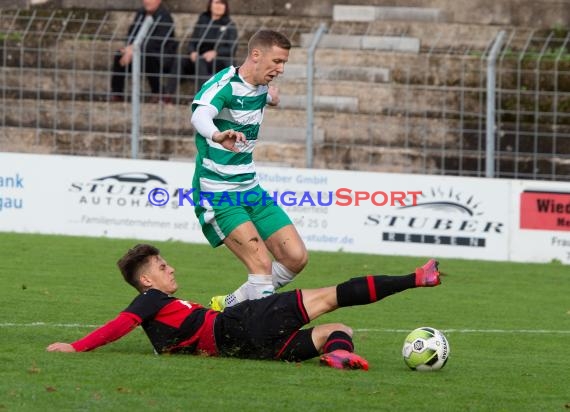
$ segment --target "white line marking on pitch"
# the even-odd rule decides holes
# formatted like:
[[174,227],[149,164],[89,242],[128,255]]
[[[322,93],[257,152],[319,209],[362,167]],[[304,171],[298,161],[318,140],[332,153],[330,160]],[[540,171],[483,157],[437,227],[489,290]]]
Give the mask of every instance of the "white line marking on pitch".
[[[440,329],[446,333],[482,333],[511,334],[570,334],[570,330],[521,329],[448,329]],[[102,324],[98,325],[93,324],[61,323],[31,322],[33,323],[0,323],[0,327],[45,327],[68,328],[96,328],[102,326]],[[360,328],[353,331],[362,332],[398,333],[407,333],[411,330],[405,329],[376,329]]]
[[[443,329],[442,327],[441,331],[447,333],[486,333],[509,334],[570,334],[570,330],[549,330],[539,329],[535,330],[529,329],[512,329],[514,330],[506,329]],[[406,333],[411,330],[405,329],[354,329],[354,331],[361,332],[374,332],[397,333]]]
[[94,328],[99,327],[104,325],[102,324],[98,325],[80,324],[67,324],[55,323],[35,322],[30,323],[0,323],[0,327],[49,327],[72,328]]

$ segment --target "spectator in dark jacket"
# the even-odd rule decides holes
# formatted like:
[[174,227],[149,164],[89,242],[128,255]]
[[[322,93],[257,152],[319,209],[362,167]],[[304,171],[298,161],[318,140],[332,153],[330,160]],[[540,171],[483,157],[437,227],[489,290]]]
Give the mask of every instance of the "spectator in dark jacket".
[[177,42],[175,38],[175,29],[173,20],[169,11],[161,4],[161,0],[142,0],[143,7],[138,10],[128,32],[127,45],[119,50],[115,55],[113,65],[113,72],[111,84],[113,101],[124,101],[124,91],[125,79],[131,69],[133,54],[133,43],[147,15],[153,16],[153,24],[141,45],[141,70],[145,73],[153,95],[153,100],[158,101],[158,96],[161,91],[160,83],[162,75],[170,73],[177,50]]
[[207,10],[199,16],[188,44],[186,55],[181,57],[178,63],[174,65],[172,75],[167,88],[169,93],[175,93],[178,78],[182,75],[196,76],[196,90],[198,90],[205,81],[215,73],[233,64],[235,54],[237,46],[237,29],[230,17],[228,0],[209,0]]

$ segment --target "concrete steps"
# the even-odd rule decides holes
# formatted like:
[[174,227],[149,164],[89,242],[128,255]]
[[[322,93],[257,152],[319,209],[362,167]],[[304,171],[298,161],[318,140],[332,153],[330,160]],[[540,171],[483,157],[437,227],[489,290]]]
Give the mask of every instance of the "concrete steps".
[[[444,9],[446,21],[463,23],[494,24],[508,24],[519,25],[532,24],[542,27],[550,27],[561,26],[570,20],[570,11],[564,1],[556,0],[545,0],[538,2],[531,0],[505,0],[498,2],[490,2],[483,0],[407,0],[405,6],[411,7]],[[286,0],[232,0],[232,9],[233,13],[239,12],[246,15],[268,15],[279,16],[283,19],[305,16],[319,18],[332,18],[335,5],[361,6],[364,2],[360,0]],[[89,8],[103,10],[134,10],[141,3],[137,0],[52,0],[51,3],[57,7],[68,8]],[[178,13],[200,13],[204,8],[204,3],[184,0],[169,0],[168,5],[171,11]],[[370,6],[385,7],[402,6],[393,0],[366,0],[366,5]],[[20,0],[11,3],[18,6],[31,0]]]
[[[20,152],[50,154],[60,154],[109,157],[131,157],[131,139],[130,134],[106,132],[86,132],[66,130],[55,130],[20,127],[2,127],[0,131],[0,150],[7,152]],[[187,161],[193,161],[196,154],[196,149],[193,138],[164,135],[155,135],[143,134],[139,142],[139,158],[148,159]],[[255,159],[257,163],[278,164],[291,167],[305,167],[305,143],[283,143],[276,141],[264,141],[259,143],[256,149]]]
[[[348,35],[346,34],[324,34],[319,42],[319,48],[344,49],[355,49],[381,51],[390,51],[404,53],[419,53],[420,49],[420,39],[403,36],[399,37],[393,36]],[[315,35],[311,33],[306,33],[301,35],[301,47],[308,48],[312,43]]]
[[[472,23],[435,22],[427,20],[382,20],[361,22],[344,20],[340,21],[304,16],[295,16],[285,19],[274,16],[233,15],[233,19],[238,27],[240,53],[246,51],[247,39],[261,27],[276,29],[291,37],[294,47],[307,46],[303,34],[314,33],[321,23],[326,23],[328,34],[352,36],[357,35],[397,37],[408,37],[421,39],[422,51],[437,50],[477,49],[484,50],[504,26],[491,26]],[[199,15],[193,14],[175,13],[173,16],[177,30],[177,37],[182,43],[188,40]],[[109,34],[102,31],[98,35],[106,35],[111,38],[126,32],[132,18],[132,12],[112,12],[109,20],[116,22]],[[530,33],[531,29],[517,28],[521,35]]]
[[[341,67],[376,68],[377,70],[388,71],[391,83],[431,85],[461,85],[469,87],[475,87],[481,85],[481,75],[485,73],[486,67],[480,56],[450,56],[419,54],[382,52],[367,50],[349,50],[319,49],[315,55],[315,63],[317,67]],[[307,50],[302,48],[297,48],[291,54],[289,65],[305,65],[308,59]],[[288,66],[286,66],[285,76],[287,76]]]
[[[400,145],[413,142],[437,146],[444,142],[451,144],[458,139],[450,131],[455,128],[448,120],[420,118],[410,118],[403,122],[401,117],[375,114],[357,114],[337,112],[317,112],[315,120],[315,139],[317,143],[341,141],[362,144]],[[93,132],[116,133],[130,135],[130,127],[131,105],[126,103],[89,102],[60,100],[56,101],[40,100],[13,99],[5,100],[5,104],[0,112],[0,119],[5,127],[16,127]],[[145,103],[141,106],[142,133],[177,136],[191,138],[194,132],[188,118],[188,108],[184,106]],[[282,108],[270,108],[266,113],[261,139],[285,142],[304,143],[306,122],[306,112],[302,110],[293,110]]]
[[[290,1],[292,12],[275,0],[243,2],[235,0],[245,8],[232,8],[245,14],[233,16],[240,29],[239,62],[245,53],[245,42],[258,27],[270,27],[283,31],[292,38],[294,45],[285,74],[278,82],[283,101],[279,109],[268,109],[257,154],[263,160],[304,167],[305,149],[307,50],[302,47],[323,19],[312,12],[306,13],[300,11],[324,6],[328,30],[316,55],[315,90],[315,166],[390,171],[448,171],[469,169],[476,173],[482,170],[484,113],[482,107],[486,64],[483,51],[495,37],[500,27],[457,23],[457,12],[446,3],[413,1],[407,5],[445,10],[444,15],[428,10],[384,9],[391,2],[375,0],[366,3],[374,8],[374,21],[332,21],[334,0],[308,2]],[[72,20],[55,19],[52,25],[35,24],[25,37],[19,37],[27,26],[12,24],[4,12],[0,12],[0,30],[8,34],[0,44],[0,91],[2,98],[0,113],[1,135],[10,132],[0,142],[0,150],[34,140],[42,150],[54,150],[59,153],[129,155],[131,105],[106,103],[110,79],[109,69],[114,51],[120,47],[137,3],[129,10],[91,16],[93,24],[77,9]],[[521,109],[521,125],[512,126],[512,112],[503,112],[499,142],[501,165],[514,170],[549,169],[566,170],[570,116],[565,116],[570,97],[560,93],[557,99],[560,116],[553,120],[540,113],[541,124],[535,127],[531,112],[537,104],[540,112],[550,112],[554,103],[550,90],[564,91],[570,78],[558,77],[555,84],[547,62],[541,63],[540,84],[534,68],[522,61],[525,71],[516,87],[506,75],[501,81],[501,103],[506,110]],[[193,156],[193,134],[186,105],[142,104],[143,150],[152,158],[189,158]],[[174,1],[168,5],[174,10],[178,36],[183,42],[190,33],[199,11],[196,6]],[[180,90],[185,102],[192,97],[193,91],[186,87]],[[516,39],[508,45],[513,52],[525,45]],[[559,155],[550,161],[546,155],[526,155],[526,151]],[[12,138],[19,135],[14,126],[23,129],[20,144]],[[505,61],[498,66],[508,70],[512,69],[512,63]],[[474,10],[472,5],[460,0],[463,8]],[[254,2],[259,8],[247,15]],[[357,1],[347,0],[348,5],[358,5]],[[408,49],[395,50],[404,43]],[[512,156],[515,147],[521,153]],[[57,16],[70,12],[62,9]],[[566,70],[562,61],[559,72]]]
[[[319,111],[375,113],[404,113],[410,116],[421,115],[437,116],[440,112],[445,112],[451,117],[462,109],[466,114],[479,112],[480,89],[454,86],[444,87],[361,82],[342,80],[329,80],[330,77],[342,77],[343,73],[351,77],[351,70],[332,69],[329,65],[327,70],[316,72],[314,107]],[[2,68],[0,72],[0,89],[9,97],[63,100],[98,101],[106,101],[110,88],[110,73],[106,71],[85,71],[58,69],[11,68]],[[293,70],[277,80],[276,84],[280,90],[282,107],[288,109],[305,109],[307,101],[307,87],[305,77],[297,76],[295,71],[306,74],[306,68],[301,65],[292,65]],[[193,94],[187,83],[185,88],[181,88],[178,96],[186,102],[191,101]],[[384,74],[383,70],[377,73],[372,70],[363,74],[373,76]]]
[[[459,118],[460,110],[464,117],[475,116],[481,111],[479,104],[481,90],[477,88],[463,88],[452,86],[443,88],[431,86],[390,84],[341,81],[320,81],[314,85],[314,91],[317,96],[316,105],[319,109],[340,112],[348,112],[368,114],[405,115],[411,117],[421,116],[455,118]],[[288,95],[302,96],[305,101],[306,85],[303,81],[288,81],[284,78],[278,81],[280,90]],[[319,98],[330,97],[333,104],[329,107],[319,106]],[[353,99],[352,103],[343,99]]]
[[[0,132],[0,148],[4,151],[21,151],[25,147],[25,152],[40,153],[53,153],[75,155],[87,155],[111,157],[130,157],[130,139],[128,135],[108,133],[79,133],[65,130],[57,131],[28,128],[2,128]],[[313,167],[326,168],[365,170],[387,172],[419,172],[426,169],[437,174],[438,153],[419,149],[385,148],[387,147],[376,148],[333,146],[329,144],[316,147]],[[193,140],[167,136],[146,136],[141,137],[139,158],[166,160],[172,159],[192,161],[196,153]],[[255,159],[256,163],[296,167],[305,167],[305,146],[300,144],[268,142],[261,142],[256,149]]]
[[[390,147],[453,150],[479,150],[484,141],[480,128],[485,119],[474,116],[470,121],[465,115],[462,119],[424,116],[405,116],[397,112],[386,114],[380,112],[372,113],[326,112],[320,111],[315,113],[314,144],[355,145],[374,147]],[[4,127],[32,128],[80,133],[111,133],[130,136],[131,105],[127,103],[117,103],[59,100],[55,101],[42,100],[11,99],[6,101],[0,111],[0,121]],[[498,143],[500,150],[507,152],[516,150],[521,153],[548,153],[563,156],[570,156],[570,125],[554,125],[527,123],[521,124],[502,122]],[[142,135],[169,136],[192,140],[194,131],[189,121],[187,105],[147,104],[141,106]],[[260,134],[260,141],[305,145],[306,137],[306,111],[282,107],[268,109]]]
[[[317,81],[324,80],[342,80],[362,82],[373,83],[386,83],[390,81],[390,70],[380,67],[364,67],[352,66],[330,65],[319,65],[314,68],[313,76]],[[303,64],[287,63],[284,74],[280,78],[288,80],[303,80],[307,79],[307,65]]]
[[478,50],[482,52],[493,40],[501,29],[507,29],[506,27],[494,26],[485,26],[473,24],[441,23],[397,21],[352,22],[341,21],[331,23],[328,30],[329,33],[339,35],[347,34],[373,36],[385,36],[401,38],[414,38],[420,40],[420,52],[427,53],[465,54],[472,50]]
[[333,21],[361,21],[366,22],[380,20],[412,21],[416,22],[420,21],[437,22],[441,22],[446,20],[445,14],[440,8],[412,7],[394,7],[378,6],[338,5],[333,5]]
[[[48,154],[61,154],[109,157],[131,157],[131,136],[127,133],[97,132],[86,132],[66,130],[55,130],[20,127],[5,127],[0,130],[0,150],[8,152],[28,152]],[[166,160],[174,159],[179,160],[185,159],[193,161],[197,153],[193,138],[177,136],[144,134],[140,137],[139,146],[140,154],[138,158]],[[272,163],[276,161],[288,166],[305,167],[305,143],[281,143],[277,141],[262,141],[256,148],[256,162],[265,162]]]
[[[474,176],[484,177],[485,173],[484,151],[450,150],[445,151],[429,149],[419,150],[415,148],[373,148],[348,146],[326,147],[322,149],[325,160],[319,159],[319,166],[334,169],[380,171],[384,172],[437,174],[445,172],[446,175]],[[496,177],[507,178],[520,177],[550,179],[554,175],[561,177],[570,175],[570,162],[567,158],[557,157],[553,158],[548,155],[517,155],[505,153],[497,155],[498,165],[496,169]]]
[[[325,19],[306,16],[296,16],[285,19],[273,16],[232,15],[238,27],[239,40],[238,55],[240,60],[245,56],[247,41],[254,32],[263,27],[278,29],[290,37],[294,46],[298,47],[307,42],[307,34],[314,33],[323,20],[328,25],[328,33],[322,43],[326,48],[327,36],[332,36],[333,42],[349,45],[355,43],[354,37],[362,36],[367,38],[355,42],[364,47],[379,50],[388,48],[392,50],[400,44],[410,44],[415,52],[421,38],[422,51],[466,49],[475,49],[484,50],[496,35],[500,27],[470,24],[418,22],[410,21],[374,21],[370,22],[332,21]],[[38,10],[34,26],[28,27],[30,13],[24,13],[17,19],[9,12],[0,13],[0,27],[2,31],[16,33],[17,43],[23,43],[32,46],[34,41],[42,41],[44,48],[62,41],[79,41],[89,51],[89,42],[100,41],[113,44],[112,51],[122,44],[133,16],[132,12],[115,11],[106,13],[88,10],[60,10],[56,12],[48,10]],[[188,40],[197,19],[197,13],[174,13],[177,38],[183,44]]]
[[[131,157],[131,138],[129,133],[97,132],[76,131],[63,129],[58,130],[22,127],[5,127],[0,130],[0,148],[4,151],[21,151],[37,153],[45,153],[113,157]],[[139,143],[140,157],[142,158],[167,160],[171,157],[188,158],[195,156],[196,150],[193,139],[176,136],[146,134],[141,136]]]
[[[315,146],[314,167],[353,170],[364,170],[386,172],[415,173],[441,173],[442,169],[448,174],[482,176],[484,168],[482,153],[484,148],[473,149],[463,148],[458,149],[435,147],[400,147],[359,145],[352,142],[328,142]],[[34,128],[6,127],[0,129],[0,151],[21,151],[37,153],[49,153],[85,155],[112,157],[130,157],[130,135],[121,133],[101,132],[82,132],[66,130],[46,130]],[[500,177],[512,177],[515,172],[548,177],[553,170],[560,176],[570,174],[570,161],[561,156],[553,159],[546,155],[501,152],[498,156],[498,172]],[[140,158],[167,160],[171,159],[192,161],[196,153],[193,139],[177,136],[141,135],[140,148]],[[257,163],[297,167],[305,167],[305,145],[300,143],[286,143],[271,141],[260,141],[256,151],[255,159]]]
[[[6,69],[0,70],[0,88],[7,97],[49,100],[106,101],[110,92],[110,72],[85,72],[81,71],[45,69],[41,70],[27,69]],[[350,95],[335,95],[335,89],[330,87],[322,90],[330,95],[319,95],[319,89],[314,99],[314,106],[316,110],[333,111],[342,111],[355,112],[359,110],[358,98]],[[302,91],[297,87],[290,91],[286,94],[282,92],[280,105],[285,108],[305,108],[307,100],[306,91]],[[178,97],[186,104],[192,100],[193,92],[190,85],[186,84],[179,90]],[[147,85],[143,84],[143,91]]]
[[[130,136],[131,105],[127,103],[115,103],[86,101],[18,99],[8,99],[0,110],[0,120],[4,127],[11,127],[32,128],[80,133],[107,133]],[[176,137],[193,140],[194,130],[189,120],[188,106],[183,105],[171,105],[146,103],[141,105],[141,131],[143,135],[152,135]],[[260,133],[261,138],[266,141],[294,143],[304,144],[306,140],[306,121],[304,114],[295,116],[295,120],[278,121],[278,110],[269,109]],[[324,130],[316,126],[313,132],[315,143],[324,142]]]
[[[415,54],[401,54],[368,50],[345,50],[319,49],[315,55],[316,71],[315,79],[367,81],[443,85],[463,84],[469,86],[481,83],[481,76],[486,70],[485,63],[480,56],[469,56],[453,57],[437,55]],[[30,70],[87,71],[99,76],[110,72],[114,52],[120,47],[119,43],[111,44],[100,41],[86,42],[61,41],[60,47],[39,52],[35,48],[22,51],[21,47],[3,49],[4,67],[18,68],[18,70]],[[303,48],[295,48],[291,51],[289,63],[285,66],[285,76],[306,77],[307,50]],[[534,80],[528,76],[522,80],[530,85]],[[81,73],[80,76],[92,76],[90,73]]]

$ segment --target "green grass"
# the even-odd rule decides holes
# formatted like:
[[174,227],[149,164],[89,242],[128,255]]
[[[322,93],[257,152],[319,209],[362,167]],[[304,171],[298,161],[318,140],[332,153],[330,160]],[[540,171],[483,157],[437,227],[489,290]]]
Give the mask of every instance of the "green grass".
[[[340,310],[321,318],[319,322],[344,322],[354,328],[356,350],[370,361],[370,371],[341,371],[320,367],[316,359],[300,364],[186,356],[153,356],[150,344],[139,328],[119,341],[90,353],[74,354],[46,353],[45,346],[55,341],[74,341],[91,330],[84,325],[98,325],[112,318],[129,304],[136,292],[124,283],[114,263],[134,241],[92,238],[28,235],[0,233],[0,279],[2,287],[0,341],[0,411],[54,410],[179,411],[187,410],[270,411],[376,411],[565,411],[570,407],[570,287],[570,267],[557,264],[522,264],[444,259],[439,267],[448,274],[439,288],[406,291],[376,304]],[[210,296],[230,291],[246,278],[241,264],[225,249],[214,250],[204,245],[155,242],[164,256],[177,270],[179,296],[206,304]],[[423,258],[311,252],[309,266],[294,283],[294,287],[316,287],[334,284],[354,276],[369,273],[404,274],[423,262]],[[426,324],[445,331],[451,346],[449,362],[442,371],[427,373],[408,371],[399,353],[407,331]]]

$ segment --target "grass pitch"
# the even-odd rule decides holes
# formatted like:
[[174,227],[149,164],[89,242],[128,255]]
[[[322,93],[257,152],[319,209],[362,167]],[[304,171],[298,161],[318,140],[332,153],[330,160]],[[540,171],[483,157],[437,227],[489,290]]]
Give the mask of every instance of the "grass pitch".
[[[338,310],[319,319],[317,323],[342,322],[354,327],[356,351],[370,361],[370,371],[342,371],[321,367],[316,359],[299,364],[187,356],[156,356],[140,327],[119,341],[89,353],[74,354],[46,353],[45,346],[55,341],[73,341],[114,317],[132,301],[137,292],[124,282],[114,264],[135,241],[0,233],[0,279],[2,287],[0,334],[0,411],[118,410],[205,411],[223,410],[236,411],[380,411],[562,411],[570,409],[570,267],[557,264],[521,264],[441,259],[440,268],[446,274],[440,287],[406,291],[371,305]],[[176,296],[206,304],[212,295],[229,292],[246,279],[243,267],[227,250],[176,242],[153,242],[176,271],[180,288]],[[305,288],[332,285],[354,276],[371,273],[406,274],[426,260],[418,258],[311,252],[309,265],[292,286]],[[442,371],[427,373],[408,371],[399,352],[407,333],[418,326],[432,326],[444,331],[450,342],[450,359]]]

